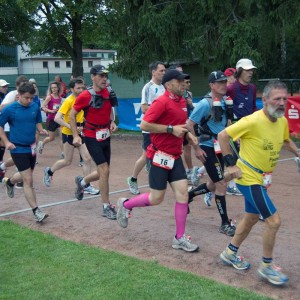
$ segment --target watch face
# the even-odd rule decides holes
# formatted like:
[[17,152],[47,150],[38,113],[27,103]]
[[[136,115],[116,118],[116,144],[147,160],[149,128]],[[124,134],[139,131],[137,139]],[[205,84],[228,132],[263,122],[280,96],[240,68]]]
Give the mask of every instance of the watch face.
[[174,132],[173,131],[173,128],[170,124],[167,128],[167,132],[170,133]]

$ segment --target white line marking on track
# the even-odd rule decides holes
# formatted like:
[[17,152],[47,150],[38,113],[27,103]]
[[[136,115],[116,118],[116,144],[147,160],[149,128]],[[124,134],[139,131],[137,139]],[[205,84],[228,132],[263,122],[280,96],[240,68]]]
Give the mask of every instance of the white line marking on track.
[[[85,197],[81,200],[79,200],[75,198],[63,201],[57,202],[41,205],[38,206],[42,208],[60,205],[75,202],[80,201],[84,201],[88,200],[93,199],[100,196],[101,198],[101,193],[99,196],[99,194],[97,195],[89,196]],[[11,212],[4,213],[0,214],[0,217],[3,217],[17,214],[33,210],[30,208],[25,208],[27,209],[23,209]],[[123,190],[119,190],[111,192],[108,194],[111,195],[129,191],[129,189],[121,189]],[[143,185],[138,187],[141,188],[149,187],[149,185]]]

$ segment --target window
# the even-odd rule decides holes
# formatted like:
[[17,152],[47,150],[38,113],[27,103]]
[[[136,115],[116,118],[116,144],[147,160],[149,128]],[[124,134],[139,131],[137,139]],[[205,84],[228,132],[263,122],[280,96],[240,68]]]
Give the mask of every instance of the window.
[[48,68],[48,61],[43,61],[43,68],[49,69]]
[[71,68],[71,61],[66,61],[66,68]]
[[59,61],[55,61],[55,68],[60,68],[60,62]]
[[89,68],[93,67],[93,61],[88,61],[88,66]]

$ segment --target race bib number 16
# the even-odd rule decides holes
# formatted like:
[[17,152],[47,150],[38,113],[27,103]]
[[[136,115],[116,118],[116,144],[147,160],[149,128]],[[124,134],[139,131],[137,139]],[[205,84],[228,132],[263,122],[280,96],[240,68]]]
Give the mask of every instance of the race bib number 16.
[[173,168],[175,159],[173,156],[161,151],[156,151],[154,156],[153,159],[153,165],[155,165],[162,168],[169,170],[170,170]]

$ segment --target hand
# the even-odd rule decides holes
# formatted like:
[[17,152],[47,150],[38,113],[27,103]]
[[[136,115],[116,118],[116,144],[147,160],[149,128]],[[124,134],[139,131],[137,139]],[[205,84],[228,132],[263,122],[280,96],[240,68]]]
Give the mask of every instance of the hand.
[[196,146],[198,143],[198,138],[195,136],[190,132],[188,132],[186,136],[187,140],[188,140],[190,145],[192,145]]
[[110,130],[111,132],[115,132],[118,128],[118,127],[114,121],[112,121],[110,125]]
[[172,134],[177,137],[183,137],[186,132],[188,132],[187,127],[186,129],[186,124],[182,125],[177,125],[173,126],[173,130]]
[[[77,131],[79,135],[82,133],[83,128],[84,127],[80,126],[78,128],[77,126]],[[71,127],[70,128],[71,130]]]
[[233,177],[231,178],[236,178],[240,179],[242,177],[242,173],[240,168],[239,167],[235,165],[236,166],[232,166],[228,167],[227,166],[226,173],[231,175]]
[[16,148],[16,146],[12,143],[8,141],[5,146],[6,148],[6,150],[11,150]]
[[196,158],[200,160],[203,163],[205,163],[207,155],[205,151],[198,146],[197,147],[195,150],[195,154]]
[[42,135],[48,135],[48,131],[45,129],[43,129],[38,132]]
[[80,136],[77,136],[73,138],[73,145],[76,147],[78,147],[82,145],[82,141]]

